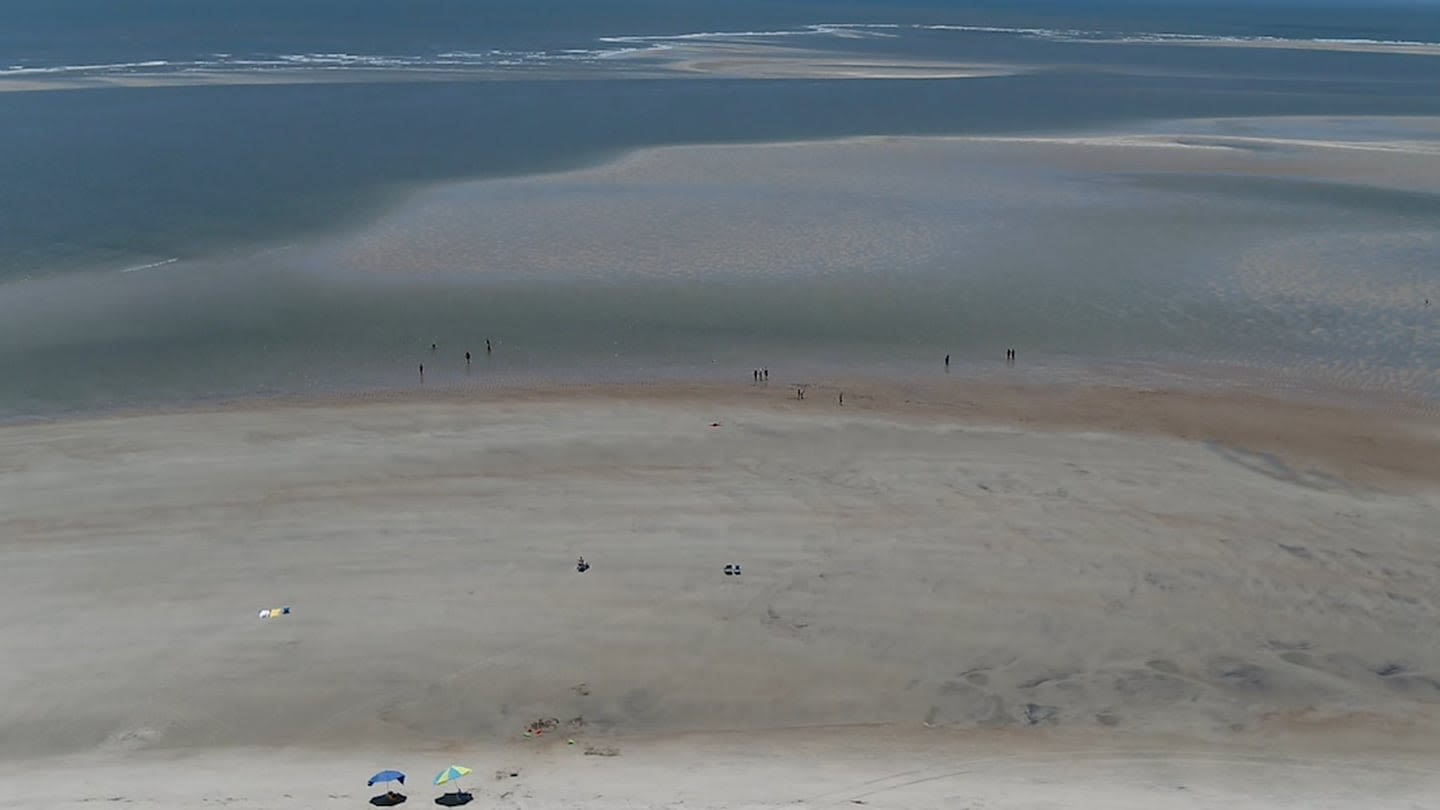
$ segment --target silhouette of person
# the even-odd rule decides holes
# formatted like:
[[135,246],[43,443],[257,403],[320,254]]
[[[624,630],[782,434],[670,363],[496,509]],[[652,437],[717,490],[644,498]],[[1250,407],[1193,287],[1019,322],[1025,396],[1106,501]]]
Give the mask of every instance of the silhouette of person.
[[465,359],[468,366],[471,361],[471,352],[467,351],[465,353]]
[[486,341],[486,350],[487,354],[490,354],[492,350],[491,342],[488,338]]
[[843,392],[839,392],[838,401],[839,406],[843,406],[844,402],[844,396]]
[[431,350],[434,351],[438,349],[438,344],[433,342],[432,341]]
[[944,366],[947,371],[949,370],[951,358],[949,354],[946,354],[944,358]]
[[768,367],[762,369],[762,379],[768,382]]
[[425,368],[423,363],[422,363],[420,364],[419,365],[419,373],[421,378],[423,379],[424,373],[424,368]]

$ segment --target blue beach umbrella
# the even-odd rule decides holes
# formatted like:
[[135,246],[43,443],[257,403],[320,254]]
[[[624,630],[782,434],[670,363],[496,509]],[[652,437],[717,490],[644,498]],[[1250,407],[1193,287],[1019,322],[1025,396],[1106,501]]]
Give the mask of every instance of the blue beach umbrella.
[[403,785],[406,778],[405,774],[396,770],[383,770],[370,777],[366,786],[373,786],[379,783],[383,783],[398,782]]

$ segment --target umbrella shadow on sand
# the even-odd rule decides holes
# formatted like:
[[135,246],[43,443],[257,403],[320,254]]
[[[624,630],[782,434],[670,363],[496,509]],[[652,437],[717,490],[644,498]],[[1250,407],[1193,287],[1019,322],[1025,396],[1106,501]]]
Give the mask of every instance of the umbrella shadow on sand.
[[434,802],[438,805],[449,807],[456,807],[465,805],[473,801],[473,794],[461,791],[462,792],[448,793],[436,798]]
[[382,793],[369,799],[369,804],[379,807],[392,807],[403,803],[408,800],[406,795],[393,792]]

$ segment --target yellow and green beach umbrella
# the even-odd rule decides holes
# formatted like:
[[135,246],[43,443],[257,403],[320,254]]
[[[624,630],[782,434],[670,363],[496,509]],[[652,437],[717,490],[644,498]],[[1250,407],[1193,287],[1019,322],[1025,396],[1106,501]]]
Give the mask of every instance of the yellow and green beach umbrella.
[[[436,776],[434,782],[437,786],[457,781],[468,774],[472,773],[472,769],[463,766],[455,765],[451,765]],[[459,789],[457,784],[457,793]]]

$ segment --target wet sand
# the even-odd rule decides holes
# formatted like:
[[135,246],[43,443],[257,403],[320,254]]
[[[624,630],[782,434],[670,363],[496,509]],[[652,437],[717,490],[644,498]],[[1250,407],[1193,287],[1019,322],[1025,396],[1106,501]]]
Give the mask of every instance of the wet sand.
[[[1005,377],[1034,383],[1083,381],[1170,387],[1212,369],[1221,389],[1243,374],[1274,396],[1316,385],[1440,401],[1440,315],[1435,217],[1440,184],[1433,119],[1292,118],[1161,121],[1120,132],[956,138],[877,137],[835,141],[644,149],[592,167],[548,174],[447,184],[418,190],[372,221],[224,262],[148,255],[96,274],[37,279],[8,286],[0,304],[6,374],[19,382],[0,397],[0,419],[91,408],[244,395],[408,387],[425,361],[428,385],[452,382],[714,380],[759,361],[790,366],[794,381],[852,375],[922,378],[952,351],[958,376],[985,380],[1006,346],[1019,347],[1023,361]],[[505,350],[467,370],[461,357],[488,337],[504,341]]]

